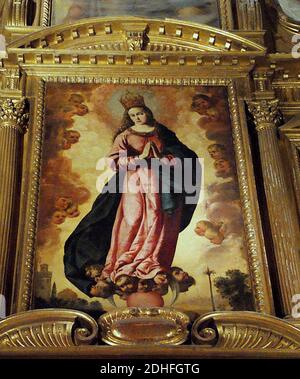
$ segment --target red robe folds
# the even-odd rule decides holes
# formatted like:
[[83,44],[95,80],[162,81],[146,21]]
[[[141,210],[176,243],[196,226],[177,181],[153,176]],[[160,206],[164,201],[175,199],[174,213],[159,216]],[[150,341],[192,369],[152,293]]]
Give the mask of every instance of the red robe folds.
[[[150,165],[140,167],[133,165],[137,158],[143,151],[146,144],[151,141],[156,147],[159,154],[163,149],[163,143],[156,132],[148,133],[139,133],[130,128],[119,134],[115,140],[109,157],[114,160],[116,167],[123,168],[127,165],[127,171],[123,185],[123,190],[112,232],[111,245],[107,257],[105,267],[103,271],[103,277],[110,277],[113,282],[121,275],[134,276],[143,279],[151,279],[159,272],[169,270],[173,260],[178,236],[180,229],[181,207],[177,208],[174,213],[168,214],[162,209],[159,191],[159,182],[156,171],[152,169]],[[168,156],[171,165],[173,157]]]

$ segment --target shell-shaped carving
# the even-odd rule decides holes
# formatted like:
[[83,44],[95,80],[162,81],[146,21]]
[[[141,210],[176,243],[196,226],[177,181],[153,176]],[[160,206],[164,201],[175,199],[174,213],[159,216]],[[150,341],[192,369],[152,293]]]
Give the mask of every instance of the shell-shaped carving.
[[95,320],[86,314],[75,310],[55,309],[49,309],[45,310],[37,310],[19,313],[0,321],[0,347],[21,348],[38,348],[61,347],[66,347],[80,345],[90,345],[96,342],[98,335],[98,326]]
[[185,342],[189,334],[187,328],[189,321],[188,316],[180,312],[173,309],[163,308],[125,308],[104,314],[99,320],[99,324],[101,328],[102,340],[108,344],[113,345],[179,345]]
[[[193,343],[201,345],[210,345],[217,348],[236,349],[240,350],[247,349],[257,349],[262,350],[266,349],[281,350],[281,349],[300,350],[300,330],[296,327],[286,321],[264,314],[252,312],[217,312],[204,315],[196,320],[192,329],[192,337]],[[211,338],[203,338],[208,329],[215,331],[215,338],[212,337],[214,333],[211,333]]]

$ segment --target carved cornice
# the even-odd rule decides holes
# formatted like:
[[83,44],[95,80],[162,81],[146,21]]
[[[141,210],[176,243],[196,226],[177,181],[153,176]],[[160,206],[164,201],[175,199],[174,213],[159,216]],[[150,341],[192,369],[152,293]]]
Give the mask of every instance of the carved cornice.
[[17,65],[28,68],[31,67],[35,70],[41,68],[56,68],[65,70],[65,68],[76,69],[96,68],[97,66],[106,67],[121,67],[138,66],[147,68],[149,65],[157,67],[165,66],[182,67],[186,66],[191,67],[200,67],[205,70],[210,69],[216,70],[223,69],[225,70],[230,69],[239,75],[239,70],[243,70],[249,72],[253,67],[257,58],[265,53],[239,52],[240,53],[229,52],[211,52],[197,53],[190,51],[179,50],[175,47],[174,49],[169,46],[159,45],[158,51],[132,50],[125,51],[109,50],[104,51],[98,50],[83,49],[75,50],[52,50],[35,49],[37,50],[13,48],[9,49],[8,61],[3,60],[4,68],[7,63]]
[[126,46],[126,36],[123,31],[136,31],[137,28],[141,31],[140,25],[148,25],[148,31],[149,43],[147,47],[148,51],[155,50],[155,47],[159,45],[185,47],[191,51],[204,51],[265,52],[265,47],[229,32],[209,26],[175,20],[171,20],[147,19],[135,17],[105,17],[103,18],[93,18],[72,24],[66,24],[43,29],[37,32],[19,39],[11,43],[7,48],[51,49],[88,48],[94,45],[102,46],[102,50],[111,50],[106,47],[120,42],[121,50],[128,50],[128,46]]
[[26,133],[28,125],[29,114],[27,111],[27,106],[25,98],[17,99],[12,99],[8,98],[0,101],[0,129],[5,127],[12,128],[18,129],[17,130],[22,133]]
[[14,348],[48,348],[67,347],[83,345],[90,345],[96,343],[98,336],[98,326],[95,320],[86,314],[75,310],[55,309],[48,309],[46,310],[37,310],[20,313],[9,317],[0,322],[0,350],[5,347]]
[[195,345],[208,345],[217,348],[222,348],[238,350],[258,350],[263,351],[269,349],[278,351],[285,350],[300,350],[300,330],[293,325],[287,322],[269,315],[252,312],[218,312],[205,315],[196,320],[192,328],[192,339]]
[[217,69],[224,66],[227,70],[230,66],[237,72],[239,68],[251,70],[257,59],[265,56],[266,51],[265,47],[232,33],[209,26],[174,20],[167,20],[146,19],[134,17],[106,17],[86,19],[74,24],[60,25],[43,29],[19,39],[9,44],[7,48],[8,58],[2,60],[2,68],[15,65],[20,67],[33,65],[41,67],[68,67],[123,66],[146,66],[150,65],[163,66],[169,65],[184,66],[203,66]]

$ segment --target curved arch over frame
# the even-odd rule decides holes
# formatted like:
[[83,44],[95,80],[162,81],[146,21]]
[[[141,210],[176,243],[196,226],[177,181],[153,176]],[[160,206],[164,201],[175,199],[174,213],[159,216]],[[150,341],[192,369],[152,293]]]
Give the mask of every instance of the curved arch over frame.
[[[260,53],[265,52],[265,47],[227,31],[205,25],[170,19],[163,20],[134,17],[107,17],[103,18],[95,18],[85,19],[73,24],[66,24],[47,28],[21,38],[11,43],[7,48],[56,49],[73,49],[80,50],[84,49],[95,50],[135,50],[158,51],[233,52],[245,52]],[[131,45],[128,41],[142,39],[142,44]]]

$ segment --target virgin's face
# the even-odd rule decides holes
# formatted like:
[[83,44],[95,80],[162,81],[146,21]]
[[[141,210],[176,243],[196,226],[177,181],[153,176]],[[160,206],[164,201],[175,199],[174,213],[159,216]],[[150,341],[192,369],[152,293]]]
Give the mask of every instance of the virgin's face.
[[145,112],[143,108],[139,107],[133,107],[135,108],[131,108],[128,112],[128,114],[130,118],[134,123],[136,125],[143,125],[147,123],[147,115]]

